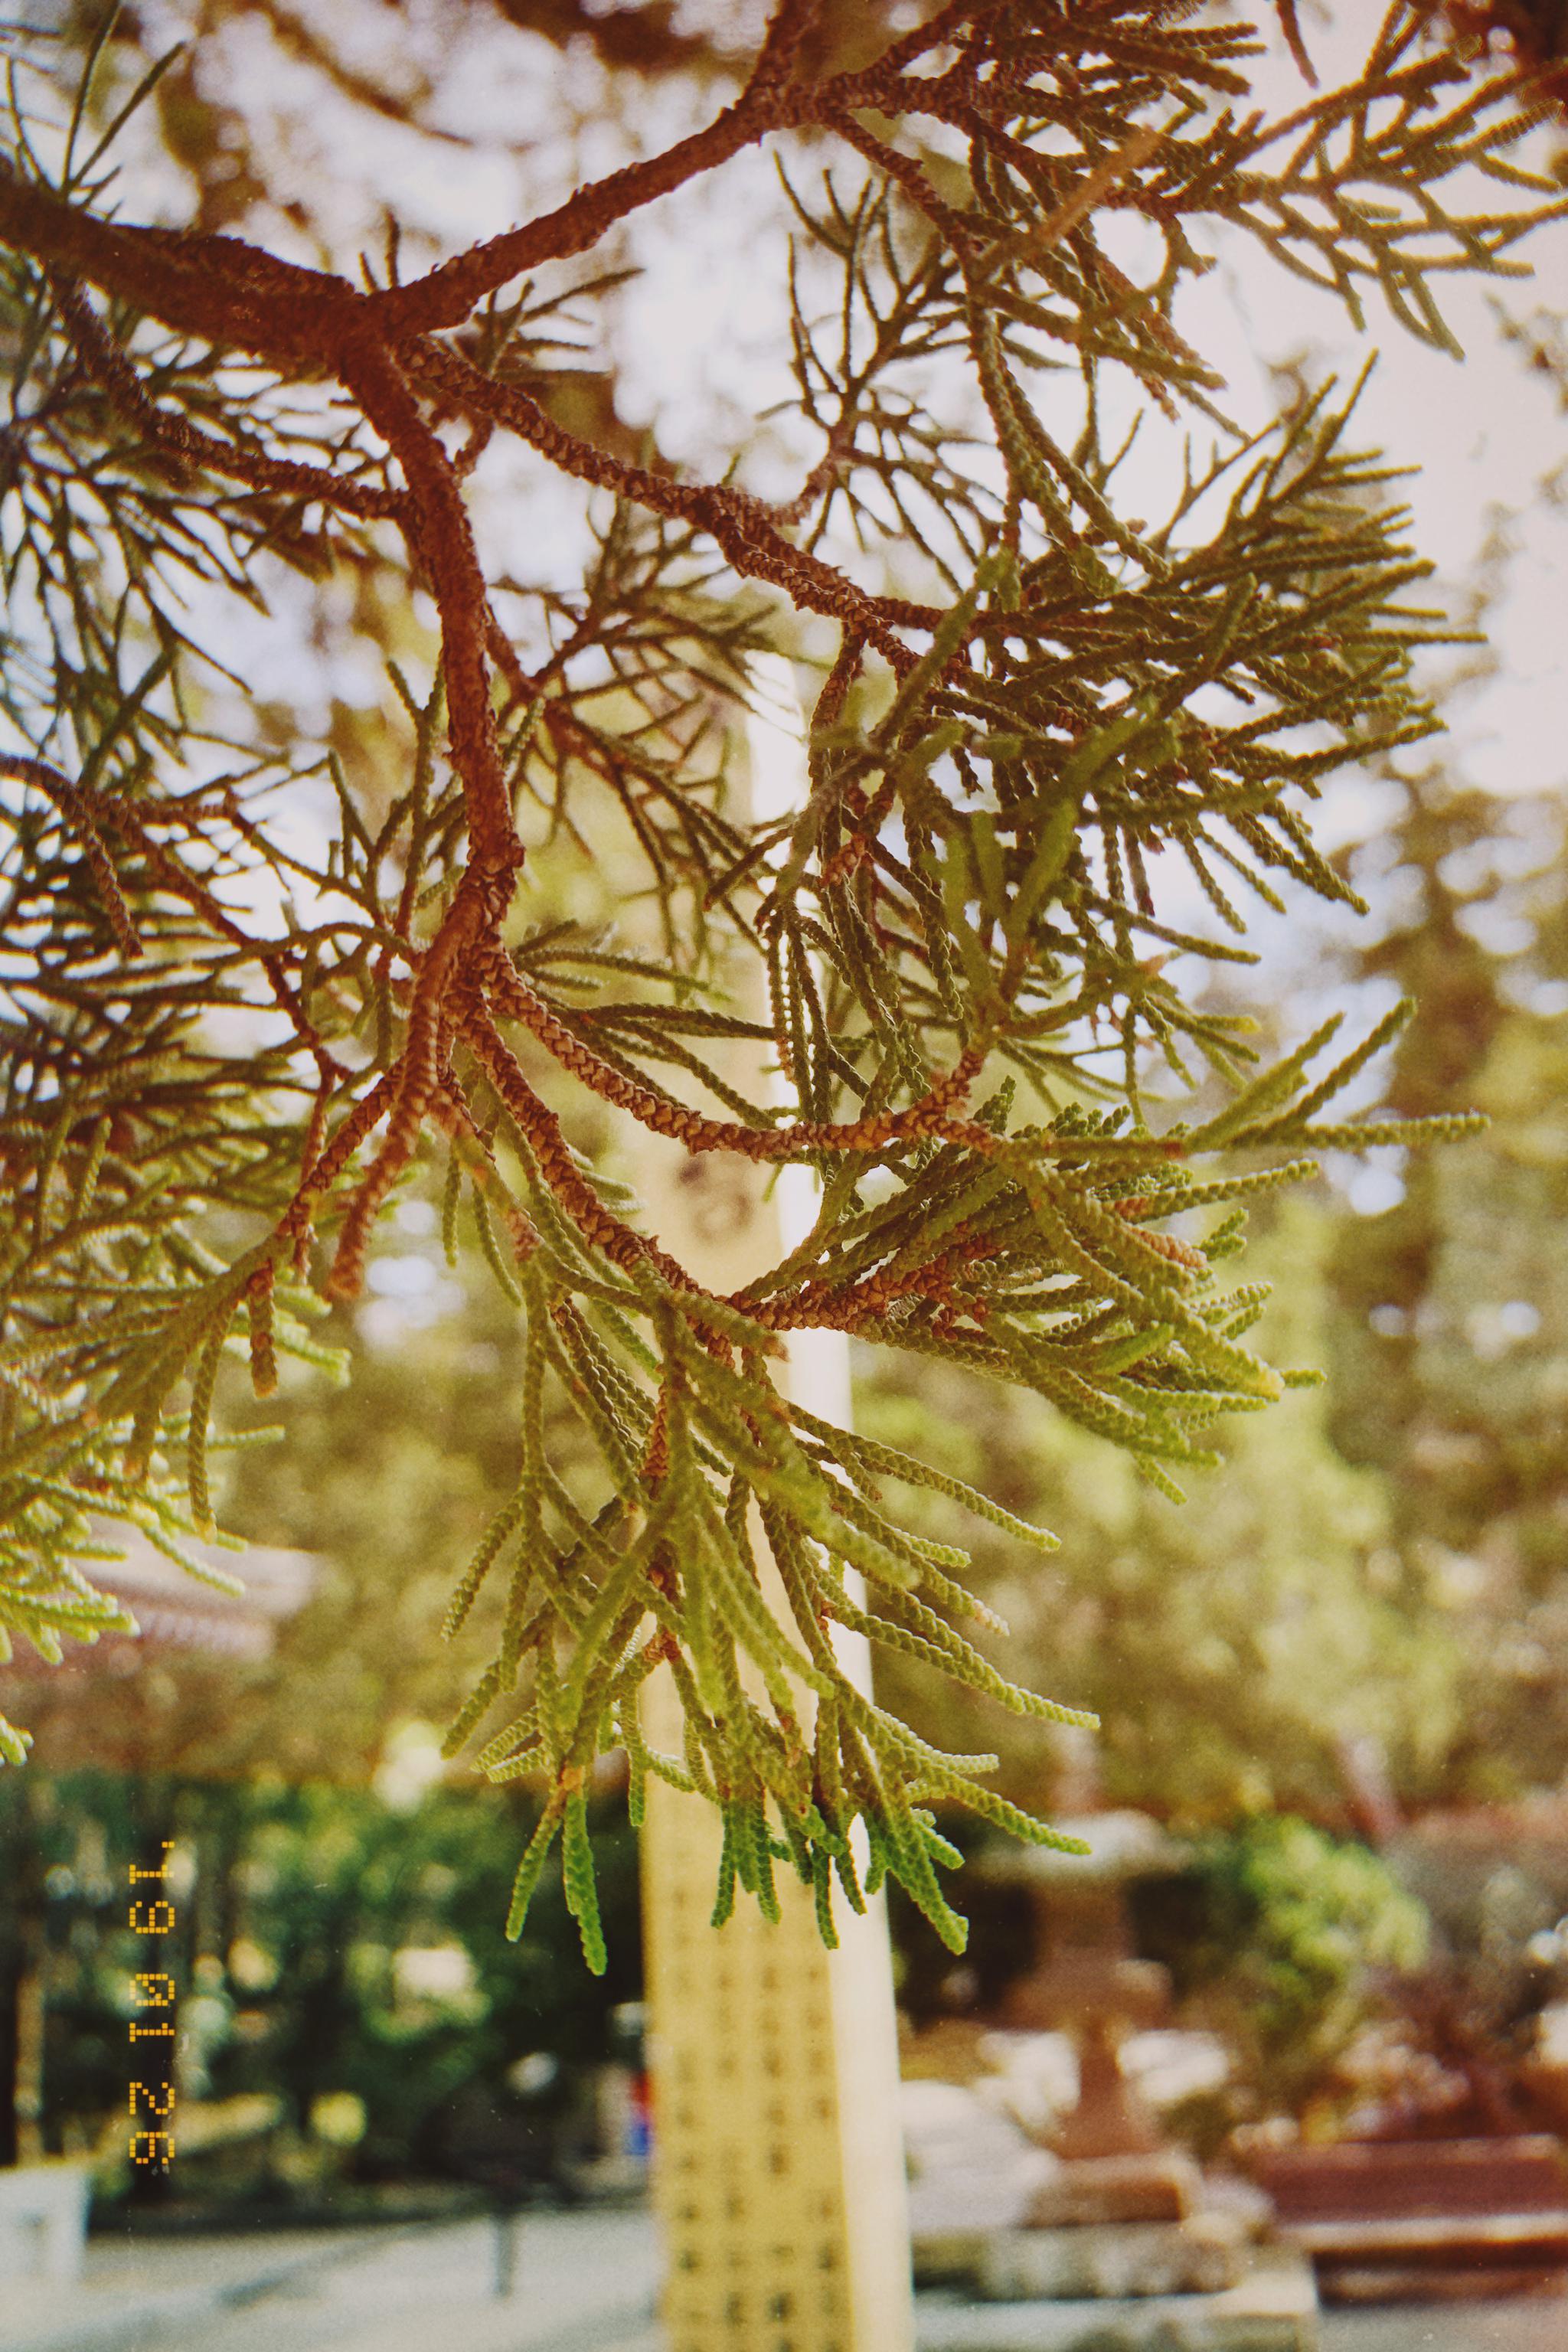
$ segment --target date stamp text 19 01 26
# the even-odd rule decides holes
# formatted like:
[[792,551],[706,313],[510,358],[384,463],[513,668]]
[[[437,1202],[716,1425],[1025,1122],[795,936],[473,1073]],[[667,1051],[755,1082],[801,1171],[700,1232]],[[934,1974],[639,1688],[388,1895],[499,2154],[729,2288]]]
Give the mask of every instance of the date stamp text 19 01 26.
[[[174,2155],[174,2143],[167,2126],[177,2096],[173,2078],[176,1989],[173,1974],[157,1968],[133,1974],[132,2000],[139,2013],[130,2021],[129,2032],[134,2070],[129,2086],[129,2110],[133,2125],[127,2150],[133,2167],[167,2173]],[[153,1867],[129,1867],[132,1894],[127,1920],[132,1932],[155,1940],[149,1959],[162,1957],[156,1948],[177,1925],[175,1907],[165,1893],[137,1895],[137,1885],[150,1881],[163,1889],[173,1842],[163,1841],[159,1861]],[[138,2048],[143,2042],[155,2045],[150,2051]]]

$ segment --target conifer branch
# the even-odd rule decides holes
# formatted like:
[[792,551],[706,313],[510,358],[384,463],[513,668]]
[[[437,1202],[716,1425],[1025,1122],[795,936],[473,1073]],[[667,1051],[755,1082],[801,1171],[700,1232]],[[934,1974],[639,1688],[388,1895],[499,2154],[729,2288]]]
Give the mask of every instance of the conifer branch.
[[[1076,1713],[1019,1690],[952,1620],[1002,1635],[963,1584],[963,1553],[911,1536],[879,1482],[934,1486],[1024,1548],[1050,1539],[924,1465],[816,1419],[781,1391],[782,1335],[830,1328],[1022,1387],[1131,1455],[1156,1485],[1210,1462],[1215,1418],[1268,1404],[1282,1379],[1243,1343],[1258,1294],[1222,1284],[1249,1195],[1309,1171],[1303,1150],[1431,1140],[1466,1122],[1334,1121],[1331,1105],[1390,1036],[1384,1023],[1322,1069],[1326,1035],[1260,1068],[1243,1018],[1205,997],[1206,970],[1246,971],[1246,899],[1354,898],[1310,830],[1325,777],[1431,731],[1416,660],[1451,630],[1412,596],[1426,572],[1382,457],[1354,446],[1354,396],[1326,386],[1252,440],[1226,424],[1217,374],[1171,319],[1217,219],[1362,315],[1373,295],[1418,336],[1446,342],[1434,286],[1455,268],[1504,273],[1565,200],[1510,159],[1540,97],[1519,75],[1479,79],[1418,6],[1388,11],[1359,79],[1270,119],[1249,106],[1257,34],[1185,0],[952,0],[850,72],[826,70],[810,0],[781,0],[745,83],[706,127],[405,282],[360,287],[237,238],[132,226],[106,174],[58,160],[92,98],[40,49],[0,180],[0,308],[13,404],[0,444],[6,585],[22,622],[2,649],[0,1174],[11,1210],[0,1274],[0,1625],[49,1655],[119,1620],[79,1567],[105,1519],[173,1546],[216,1523],[209,1446],[236,1356],[265,1394],[327,1300],[355,1297],[398,1194],[444,1170],[448,1246],[471,1202],[479,1248],[521,1335],[519,1479],[458,1583],[451,1630],[496,1610],[496,1654],[453,1729],[500,1778],[537,1775],[547,1793],[513,1899],[514,1933],[556,1838],[589,1965],[604,1961],[582,1792],[604,1744],[724,1812],[721,1910],[742,1890],[770,1907],[775,1859],[861,1902],[849,1829],[956,1942],[926,1801],[964,1801],[996,1827],[1056,1839],[848,1682],[829,1639],[835,1622],[1043,1720]],[[739,486],[743,446],[692,473],[561,422],[551,380],[566,314],[613,301],[617,273],[566,283],[618,225],[710,173],[756,171],[764,146],[782,163],[796,235],[788,294],[800,491],[773,505]],[[718,1295],[573,1144],[604,1106],[700,1155],[814,1167],[822,1189],[812,1233],[740,1293]],[[239,604],[282,627],[276,561],[328,631],[319,583],[334,566],[384,608],[435,607],[426,676],[389,665],[374,751],[248,693],[225,628]],[[584,503],[581,584],[487,570],[472,516],[491,453],[523,446]],[[801,806],[754,823],[734,777],[756,653],[820,660]],[[1214,443],[1172,473],[1167,511],[1131,515],[1101,425],[1106,373]],[[613,837],[638,871],[621,941],[557,917],[551,861]],[[682,1755],[653,1754],[636,1725],[641,1683],[668,1667],[687,1714]],[[1102,226],[1119,212],[1145,223],[1159,255],[1140,278],[1110,257]],[[574,1415],[595,1467],[572,1484],[545,1445],[548,1413]],[[787,1601],[779,1620],[763,1604],[750,1528],[760,1515]],[[1210,914],[1172,919],[1177,861]]]

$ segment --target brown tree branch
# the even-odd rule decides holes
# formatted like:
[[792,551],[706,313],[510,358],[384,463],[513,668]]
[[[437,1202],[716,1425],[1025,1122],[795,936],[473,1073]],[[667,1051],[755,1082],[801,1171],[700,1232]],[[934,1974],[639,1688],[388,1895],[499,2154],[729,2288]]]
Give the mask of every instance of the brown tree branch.
[[49,270],[50,289],[78,352],[126,421],[134,425],[148,444],[181,461],[247,482],[257,488],[328,504],[365,519],[396,519],[404,509],[403,493],[337,476],[328,469],[296,461],[278,459],[260,450],[228,442],[159,408],[146,393],[129,358],[88,302],[80,287],[59,270]]
[[[984,1057],[976,1045],[915,1104],[847,1123],[801,1121],[779,1129],[708,1118],[629,1079],[584,1044],[520,978],[499,940],[522,856],[498,744],[489,656],[498,654],[515,694],[528,683],[494,621],[455,461],[423,413],[416,388],[489,427],[511,429],[563,472],[707,534],[739,574],[775,584],[798,606],[837,618],[855,649],[873,644],[902,672],[913,659],[897,631],[937,627],[940,608],[865,593],[814,553],[794,546],[764,503],[727,486],[682,483],[608,454],[558,425],[521,387],[495,381],[428,335],[463,323],[484,298],[531,268],[590,249],[613,224],[782,127],[815,122],[834,128],[963,247],[966,225],[936,199],[917,166],[853,119],[856,105],[898,109],[897,76],[930,39],[893,43],[869,76],[839,75],[815,88],[797,79],[819,14],[817,0],[778,0],[752,78],[739,99],[703,131],[579,191],[552,212],[452,258],[414,284],[365,294],[337,277],[295,266],[234,237],[193,236],[99,221],[51,192],[0,168],[0,237],[43,261],[76,347],[115,405],[160,452],[279,494],[317,499],[350,513],[397,520],[438,606],[451,757],[467,808],[471,858],[451,907],[419,961],[401,1055],[323,1153],[314,1152],[332,1087],[344,1076],[294,997],[275,954],[253,948],[221,908],[118,806],[150,869],[261,961],[277,998],[316,1057],[321,1080],[306,1175],[283,1232],[302,1248],[313,1200],[342,1173],[359,1143],[385,1115],[387,1137],[349,1204],[328,1286],[338,1297],[358,1292],[374,1220],[438,1101],[448,1022],[463,1035],[584,1237],[622,1265],[646,1259],[684,1290],[695,1287],[681,1267],[613,1216],[576,1170],[558,1126],[495,1029],[480,985],[585,1086],[692,1151],[728,1150],[763,1163],[830,1152],[886,1151],[937,1134],[990,1150],[990,1133],[956,1115]],[[407,487],[383,489],[227,444],[159,409],[80,289],[82,278],[168,325],[278,362],[329,368],[385,444]],[[77,820],[122,946],[135,937],[106,856],[77,794],[59,804]],[[852,1311],[875,1312],[870,1293]]]
[[324,1287],[328,1296],[345,1300],[355,1298],[362,1288],[372,1229],[376,1213],[396,1179],[414,1156],[439,1083],[441,1026],[448,993],[467,955],[473,950],[490,920],[475,866],[469,866],[450,909],[423,961],[408,1017],[404,1048],[392,1075],[395,1085],[384,1144],[356,1190],[340,1234],[336,1254]]
[[331,1087],[349,1074],[330,1051],[285,975],[283,952],[252,938],[195,876],[153,836],[139,813],[121,795],[89,794],[47,762],[0,751],[0,772],[43,789],[79,834],[117,943],[129,960],[144,953],[100,832],[104,825],[131,844],[156,881],[195,910],[208,927],[261,966],[276,1003],[315,1062],[323,1087]]
[[627,165],[580,189],[552,211],[452,257],[420,278],[370,297],[378,331],[395,341],[460,325],[489,294],[545,263],[590,251],[617,221],[721,164],[771,131],[808,117],[809,108],[796,93],[782,85],[754,82],[710,123],[653,157]]
[[279,259],[238,239],[211,235],[192,238],[172,232],[106,223],[34,182],[23,180],[0,158],[0,241],[74,278],[85,279],[173,328],[275,360],[317,362],[367,299],[345,280]]
[[487,916],[494,923],[504,916],[523,856],[498,748],[487,658],[488,593],[467,509],[450,457],[423,417],[395,359],[383,344],[357,336],[338,357],[341,380],[360,400],[365,415],[388,442],[407,479],[409,508],[405,516],[411,551],[427,572],[439,614],[451,755],[467,801],[474,864]]
[[350,1111],[325,1149],[310,1161],[290,1204],[278,1229],[279,1240],[298,1253],[308,1241],[315,1204],[337,1183],[363,1143],[391,1108],[397,1091],[397,1074],[388,1071]]
[[522,979],[503,951],[493,948],[483,957],[484,979],[498,1010],[521,1023],[580,1082],[653,1130],[678,1139],[694,1155],[715,1151],[732,1152],[760,1164],[805,1159],[817,1153],[874,1151],[917,1141],[946,1129],[983,1063],[984,1050],[971,1045],[950,1074],[902,1111],[875,1114],[854,1123],[800,1121],[772,1130],[734,1121],[713,1120],[635,1085],[576,1037]]
[[871,596],[820,558],[784,539],[767,503],[726,486],[684,483],[623,460],[558,424],[524,389],[487,376],[457,352],[430,341],[402,347],[399,356],[410,377],[439,393],[444,403],[497,422],[515,433],[561,470],[707,533],[739,573],[782,586],[797,605],[834,617],[896,660],[907,659],[907,650],[891,632],[901,626],[931,631],[943,617],[941,608],[898,598]]
[[454,1026],[468,1046],[490,1087],[531,1150],[544,1179],[584,1238],[622,1267],[647,1262],[679,1290],[695,1292],[700,1286],[653,1240],[636,1232],[608,1210],[579,1170],[567,1145],[558,1119],[530,1086],[520,1064],[499,1034],[477,991],[464,990],[456,995],[451,1008]]
[[144,952],[111,861],[102,841],[88,794],[47,762],[0,751],[0,773],[36,786],[47,796],[79,839],[106,918],[122,956],[128,961],[142,959]]

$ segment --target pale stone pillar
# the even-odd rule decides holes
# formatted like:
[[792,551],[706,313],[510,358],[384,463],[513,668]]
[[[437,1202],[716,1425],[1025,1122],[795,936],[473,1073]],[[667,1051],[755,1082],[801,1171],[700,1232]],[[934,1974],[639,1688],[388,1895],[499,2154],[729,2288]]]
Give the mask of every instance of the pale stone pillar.
[[[641,1862],[655,2125],[655,2196],[668,2257],[664,2313],[668,2352],[910,2352],[912,2320],[891,1965],[885,1906],[879,1897],[857,1917],[834,1888],[838,1951],[820,1944],[812,1895],[789,1870],[778,1872],[779,1923],[770,1926],[743,1892],[723,1928],[710,1926],[721,1839],[718,1819],[705,1802],[649,1780]],[[741,1160],[700,1158],[639,1137],[637,1180],[661,1242],[716,1290],[736,1289],[799,1238],[812,1217],[812,1180],[805,1170],[785,1170],[768,1196],[765,1174]],[[848,1417],[848,1343],[841,1333],[809,1332],[791,1339],[787,1376],[793,1390],[826,1416]],[[668,1668],[647,1683],[643,1727],[652,1745],[679,1752],[679,1712]],[[760,727],[752,732],[752,803],[764,814],[789,764]],[[860,1679],[869,1678],[866,1644],[858,1639],[840,1652]],[[760,1561],[767,1558],[759,1525],[752,1530]],[[793,772],[805,782],[796,735]]]

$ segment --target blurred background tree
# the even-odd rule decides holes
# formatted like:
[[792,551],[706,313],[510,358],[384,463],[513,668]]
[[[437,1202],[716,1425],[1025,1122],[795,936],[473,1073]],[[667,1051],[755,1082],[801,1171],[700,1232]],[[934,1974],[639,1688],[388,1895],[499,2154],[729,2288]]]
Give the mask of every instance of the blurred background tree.
[[1410,1759],[1411,1794],[1491,1797],[1558,1782],[1568,1764],[1568,1264],[1561,1243],[1568,1213],[1568,883],[1561,801],[1533,797],[1508,806],[1437,772],[1401,779],[1397,821],[1354,862],[1393,912],[1381,938],[1353,955],[1353,975],[1415,995],[1425,1017],[1397,1045],[1383,1093],[1390,1108],[1472,1103],[1489,1112],[1489,1130],[1463,1152],[1403,1167],[1403,1198],[1379,1217],[1341,1219],[1329,1265],[1331,1435],[1346,1460],[1377,1470],[1386,1490],[1397,1588],[1434,1623],[1449,1627],[1462,1664],[1444,1736]]

